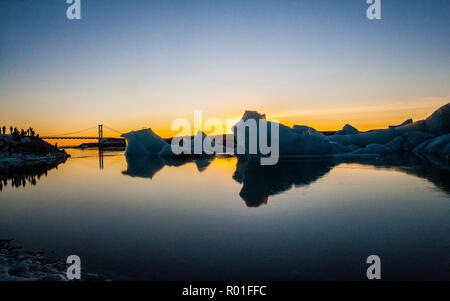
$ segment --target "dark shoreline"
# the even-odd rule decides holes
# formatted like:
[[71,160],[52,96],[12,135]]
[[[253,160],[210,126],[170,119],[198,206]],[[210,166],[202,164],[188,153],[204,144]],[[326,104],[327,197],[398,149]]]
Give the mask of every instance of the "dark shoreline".
[[[69,281],[66,277],[66,273],[68,265],[64,262],[55,260],[48,259],[42,251],[35,251],[25,250],[23,247],[12,244],[13,240],[9,239],[7,240],[0,240],[0,281]],[[104,281],[108,279],[100,275],[85,272],[81,269],[81,281]]]
[[47,164],[58,164],[63,162],[70,157],[65,151],[60,149],[55,145],[53,145],[37,137],[29,136],[20,136],[14,137],[11,135],[4,135],[0,135],[0,166],[2,169],[6,167],[15,167],[28,165]]

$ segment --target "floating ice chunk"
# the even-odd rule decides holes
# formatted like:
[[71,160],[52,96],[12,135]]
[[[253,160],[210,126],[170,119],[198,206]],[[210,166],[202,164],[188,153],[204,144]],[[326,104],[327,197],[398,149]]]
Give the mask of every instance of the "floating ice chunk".
[[291,130],[298,134],[303,135],[307,135],[314,136],[321,139],[322,140],[328,140],[328,138],[323,134],[319,132],[313,128],[308,126],[300,125],[294,125]]
[[406,125],[411,124],[413,123],[413,119],[409,119],[405,121],[402,124],[398,125],[389,126],[389,129],[392,129],[401,127]]
[[[285,125],[276,123],[272,121],[267,121],[267,137],[266,141],[272,141],[271,132],[270,130],[275,123],[279,130],[279,136],[278,143],[280,156],[301,155],[327,155],[339,153],[346,151],[352,151],[356,148],[353,146],[349,147],[339,145],[330,141],[325,135],[308,126],[296,125],[291,128]],[[240,154],[244,154],[254,153],[251,148],[249,134],[255,135],[261,132],[259,120],[261,119],[265,119],[265,115],[254,111],[246,111],[240,121],[232,128],[237,142],[237,148]],[[250,118],[256,121],[254,124],[257,129],[252,134],[251,131],[245,135],[245,140],[238,136],[240,135],[239,128],[245,125],[251,125]],[[259,136],[257,140],[259,142]]]
[[384,130],[377,130],[370,132],[351,135],[334,135],[329,137],[330,140],[341,144],[348,145],[353,144],[360,147],[364,147],[369,144],[385,144],[391,141],[397,137],[405,134],[409,132],[423,132],[435,135],[440,135],[450,133],[450,103],[443,106],[437,110],[425,120],[423,120],[397,127]]
[[438,135],[441,135],[450,133],[450,103],[448,103],[437,110],[430,116],[425,120],[425,124],[428,132]]
[[264,114],[260,114],[256,111],[252,111],[246,110],[244,113],[243,117],[241,119],[245,121],[249,119],[253,119],[257,120],[262,119],[266,119],[266,115]]
[[335,135],[352,135],[360,133],[357,129],[349,124],[346,124],[343,128],[342,130],[336,132]]
[[432,139],[430,139],[417,146],[414,150],[416,153],[425,154],[433,154],[446,155],[450,155],[450,134],[446,134]]
[[[311,132],[302,133],[292,146],[295,154],[300,155],[326,155],[339,153],[343,150],[338,144],[330,142],[327,137],[319,133],[311,131]],[[281,144],[285,147],[289,146],[285,144]]]
[[172,139],[172,144],[165,145],[159,153],[159,155],[164,156],[187,155],[213,155],[218,151],[222,152],[224,146],[216,145],[215,140],[210,138],[206,134],[199,130],[197,134],[192,140],[191,137],[176,137]]
[[352,135],[333,135],[328,137],[330,141],[345,145],[355,145],[359,147],[364,147],[369,144],[383,144],[387,143],[391,141],[402,133],[396,133],[395,130],[376,130],[371,132]]
[[411,151],[418,145],[425,141],[430,139],[434,137],[433,135],[427,133],[412,131],[414,132],[409,132],[392,140],[392,141],[386,144],[386,146],[390,148],[392,151],[397,152],[407,152]]
[[429,133],[436,135],[441,135],[445,134],[450,133],[450,102],[438,109],[426,119],[422,120],[409,124],[396,128],[394,129],[400,131],[421,131]]
[[450,154],[450,143],[447,143],[446,145],[442,147],[439,153],[439,154],[449,156]]
[[353,152],[353,154],[373,154],[384,155],[389,153],[393,151],[388,147],[388,146],[380,144],[370,144],[363,148],[361,148]]
[[127,155],[148,155],[157,154],[165,147],[169,144],[156,134],[149,128],[148,129],[144,129],[127,133],[120,135],[127,140],[127,145],[125,153]]
[[337,153],[349,153],[354,151],[360,148],[352,144],[348,145],[345,145],[339,144],[335,142],[330,142],[337,151]]

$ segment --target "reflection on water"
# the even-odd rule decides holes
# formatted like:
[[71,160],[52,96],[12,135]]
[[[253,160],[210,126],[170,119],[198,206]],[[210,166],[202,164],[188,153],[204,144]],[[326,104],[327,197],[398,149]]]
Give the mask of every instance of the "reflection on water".
[[267,204],[269,196],[278,194],[288,190],[294,186],[299,187],[308,185],[318,180],[330,171],[335,164],[329,161],[312,161],[290,160],[281,160],[277,165],[271,166],[262,166],[259,159],[245,159],[239,158],[237,162],[236,170],[232,178],[243,185],[239,195],[244,200],[248,207],[259,207],[262,203]]
[[[183,160],[125,157],[122,152],[93,150],[69,150],[72,157],[45,175],[47,169],[8,173],[9,179],[13,176],[30,177],[24,188],[20,179],[20,189],[14,189],[9,182],[0,194],[0,239],[13,238],[26,249],[42,251],[63,262],[71,254],[79,255],[86,271],[101,274],[115,280],[365,280],[367,255],[376,254],[382,258],[384,280],[429,279],[448,280],[449,212],[449,172],[447,164],[436,164],[413,157],[386,157],[382,160],[354,162],[337,161],[283,160],[276,166],[259,166],[259,160],[230,158]],[[28,185],[38,178],[41,174],[39,185]]]
[[[235,171],[232,178],[243,186],[239,194],[248,207],[257,207],[268,203],[269,196],[276,195],[289,190],[293,187],[300,187],[310,185],[324,176],[341,163],[355,163],[355,161],[339,161],[328,159],[284,159],[272,166],[262,166],[258,158],[252,158],[238,157]],[[390,168],[428,180],[446,193],[450,194],[450,169],[444,161],[436,165],[412,155],[406,156],[399,154],[393,154],[376,160],[368,160],[357,162],[358,164],[374,166],[380,168]],[[199,172],[205,171],[214,159],[201,158],[186,160],[167,158],[161,158],[157,156],[141,157],[126,156],[127,170],[121,173],[133,177],[152,178],[165,166],[181,166],[191,162],[195,163]]]
[[429,156],[421,158],[414,155],[410,155],[406,156],[401,154],[396,154],[394,153],[378,159],[374,161],[358,162],[358,164],[373,166],[379,168],[387,168],[399,171],[409,175],[413,175],[427,180],[445,193],[450,194],[450,167],[449,163],[446,159],[434,156]]
[[209,158],[200,158],[189,160],[184,159],[168,158],[162,158],[158,156],[139,157],[133,156],[126,156],[126,161],[128,166],[126,171],[121,172],[125,175],[134,177],[149,178],[153,178],[155,174],[161,170],[165,166],[172,166],[177,167],[182,166],[188,163],[194,162],[199,172],[204,171],[209,166],[213,159]]
[[20,188],[25,187],[29,185],[35,186],[39,180],[43,176],[47,176],[47,172],[52,169],[57,169],[58,164],[34,164],[36,165],[13,167],[4,167],[0,168],[0,191],[2,191],[3,187],[7,187],[9,185],[16,188]]

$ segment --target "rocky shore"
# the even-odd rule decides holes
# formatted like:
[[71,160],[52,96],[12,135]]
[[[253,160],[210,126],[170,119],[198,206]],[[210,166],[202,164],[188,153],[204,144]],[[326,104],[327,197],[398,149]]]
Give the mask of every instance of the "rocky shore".
[[[36,252],[25,250],[22,247],[13,245],[11,240],[0,240],[0,281],[67,281],[66,275],[67,265],[63,262],[49,260],[45,257],[43,252]],[[103,281],[107,279],[97,274],[85,273],[82,269],[81,276],[81,281]]]
[[26,136],[13,138],[13,135],[0,135],[0,168],[15,167],[20,166],[40,164],[58,164],[63,162],[70,156],[65,151],[38,138]]

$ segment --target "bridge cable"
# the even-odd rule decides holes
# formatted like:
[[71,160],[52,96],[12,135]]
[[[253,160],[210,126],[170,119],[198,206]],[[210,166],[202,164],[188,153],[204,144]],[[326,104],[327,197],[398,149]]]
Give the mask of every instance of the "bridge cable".
[[114,129],[106,125],[103,125],[104,127],[117,133],[122,134],[122,132]]
[[46,136],[57,137],[66,136],[80,133],[97,127],[97,125],[90,127],[85,129],[74,132],[67,133],[63,134],[55,135],[48,135]]

